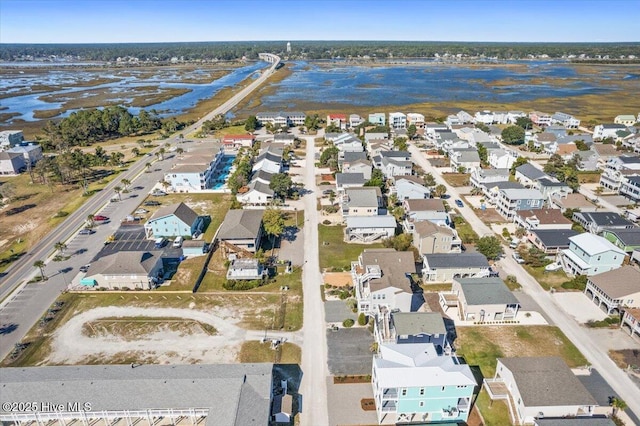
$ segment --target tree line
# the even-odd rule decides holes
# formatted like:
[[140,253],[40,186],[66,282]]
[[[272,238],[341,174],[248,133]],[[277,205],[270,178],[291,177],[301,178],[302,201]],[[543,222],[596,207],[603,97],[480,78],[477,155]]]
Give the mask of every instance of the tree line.
[[269,52],[291,58],[319,59],[352,58],[367,56],[371,58],[427,58],[446,55],[460,55],[474,57],[488,57],[502,59],[515,59],[546,55],[551,58],[584,55],[590,58],[601,57],[618,58],[623,55],[637,55],[640,43],[514,43],[464,42],[402,41],[291,41],[292,52],[286,52],[286,41],[242,41],[238,42],[145,43],[105,44],[0,44],[0,59],[4,61],[22,60],[26,57],[45,58],[52,56],[66,57],[77,60],[114,61],[121,57],[135,57],[142,61],[166,62],[175,57],[182,58],[187,61],[214,60],[257,59],[260,52]]

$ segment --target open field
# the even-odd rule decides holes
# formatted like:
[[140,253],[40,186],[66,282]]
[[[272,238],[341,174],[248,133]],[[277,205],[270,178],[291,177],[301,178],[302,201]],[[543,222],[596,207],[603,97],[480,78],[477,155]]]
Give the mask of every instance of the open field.
[[470,174],[466,173],[442,173],[442,178],[449,184],[453,187],[459,187],[468,186],[469,182]]
[[552,288],[557,291],[566,291],[561,286],[563,282],[570,280],[570,279],[563,270],[553,271],[545,271],[543,267],[537,267],[535,268],[528,265],[522,265],[532,277],[533,276],[536,280],[545,290],[549,290]]
[[269,362],[285,364],[299,364],[301,361],[301,348],[294,344],[286,342],[282,344],[275,350],[271,349],[270,342],[261,343],[260,341],[248,341],[242,344],[238,357],[238,361],[242,363],[256,363]]
[[[53,315],[30,330],[24,340],[29,345],[16,360],[6,359],[2,364],[15,366],[32,365],[120,363],[138,362],[155,363],[233,362],[238,359],[243,342],[262,339],[266,330],[272,330],[279,335],[300,326],[289,322],[292,317],[282,312],[281,296],[277,294],[185,294],[150,292],[113,293],[93,292],[62,294],[58,300],[65,303]],[[295,357],[295,351],[289,356],[289,349],[285,349],[282,356]]]
[[511,421],[508,408],[504,401],[502,400],[491,401],[486,390],[482,389],[478,395],[475,404],[476,408],[480,411],[485,422],[482,426],[502,426],[511,424]]
[[561,356],[571,368],[586,366],[588,362],[575,346],[566,337],[559,328],[551,326],[514,326],[510,327],[490,326],[482,327],[456,327],[457,337],[455,345],[458,349],[457,354],[463,357],[469,365],[479,366],[484,377],[493,377],[495,373],[496,359],[502,357],[549,356]]
[[356,261],[361,252],[365,249],[383,248],[382,244],[378,243],[370,244],[354,244],[343,242],[344,227],[340,226],[332,226],[318,225],[319,233],[319,247],[320,267],[322,270],[327,269],[333,269],[334,271],[345,270],[350,270],[351,261]]

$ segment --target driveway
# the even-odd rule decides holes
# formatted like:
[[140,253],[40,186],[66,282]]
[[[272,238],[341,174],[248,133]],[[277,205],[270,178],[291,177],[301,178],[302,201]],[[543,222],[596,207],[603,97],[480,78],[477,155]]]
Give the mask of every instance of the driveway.
[[355,322],[357,319],[357,314],[347,307],[346,301],[340,300],[325,301],[325,321],[328,323],[336,323],[340,324],[346,319],[353,319]]
[[327,329],[326,333],[327,339],[329,357],[328,362],[330,373],[334,375],[366,375],[371,374],[372,366],[372,359],[373,355],[370,348],[373,341],[373,337],[366,328],[342,328],[335,332]]
[[294,266],[300,266],[304,264],[304,254],[305,250],[304,241],[304,233],[301,229],[297,229],[294,227],[287,227],[284,232],[280,240],[279,259],[282,260],[290,260]]
[[578,322],[584,324],[591,320],[597,321],[602,320],[607,317],[606,313],[604,312],[596,305],[582,292],[555,292],[552,297],[565,311],[568,314]]
[[373,391],[371,383],[343,384],[334,384],[332,378],[327,378],[328,402],[331,409],[329,413],[329,425],[374,425],[378,423],[377,418],[376,411],[364,411],[361,406],[361,399],[373,399]]

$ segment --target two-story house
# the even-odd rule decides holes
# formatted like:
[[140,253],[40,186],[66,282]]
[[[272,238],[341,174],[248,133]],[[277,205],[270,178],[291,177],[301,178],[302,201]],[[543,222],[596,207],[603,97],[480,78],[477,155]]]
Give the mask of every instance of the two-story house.
[[549,178],[549,176],[531,164],[527,163],[517,167],[515,170],[515,178],[518,182],[527,187],[533,187],[537,180],[541,178]]
[[573,224],[572,221],[566,218],[559,209],[551,209],[543,208],[545,209],[523,210],[518,211],[514,218],[514,222],[519,226],[528,230],[539,229],[571,229]]
[[398,344],[386,343],[379,347],[379,353],[373,358],[372,383],[378,421],[381,424],[399,424],[462,423],[467,420],[473,398],[476,382],[469,366],[460,363],[457,357],[440,353],[433,343]]
[[[514,320],[517,316],[520,306],[518,301],[503,281],[497,277],[484,277],[482,278],[454,278],[451,293],[457,297],[456,305],[459,318],[464,321],[472,321],[481,323],[489,321],[497,321]],[[446,314],[447,308],[451,306],[451,298],[447,297],[447,293],[441,293],[440,302]]]
[[527,240],[537,248],[548,255],[554,255],[561,251],[569,248],[570,238],[579,234],[575,231],[569,228],[570,229],[531,229],[527,235]]
[[461,253],[462,243],[455,230],[447,226],[438,226],[429,220],[425,221],[414,222],[413,231],[413,244],[421,255],[435,253]]
[[376,187],[364,187],[362,188],[349,188],[345,189],[344,194],[341,199],[342,213],[344,217],[357,216],[376,216],[380,214],[381,200],[380,188]]
[[624,177],[640,174],[640,156],[624,155],[608,158],[604,166],[604,168],[600,178],[599,184],[605,188],[615,191],[619,190]]
[[364,118],[357,114],[350,114],[349,117],[349,127],[352,129],[356,127],[357,127],[364,122]]
[[619,314],[623,308],[640,308],[640,271],[632,266],[624,266],[617,269],[591,276],[588,278],[586,287],[584,292],[598,307],[606,311],[608,315],[615,313]]
[[567,128],[577,129],[580,125],[580,120],[569,114],[564,113],[560,112],[557,112],[551,116],[552,123],[559,124]]
[[434,344],[439,352],[450,351],[452,346],[449,341],[447,328],[442,315],[438,312],[399,312],[383,311],[376,319],[374,323],[374,339],[380,345],[387,343],[407,344],[422,343],[429,343]]
[[449,226],[451,222],[449,215],[441,199],[409,199],[402,202],[405,213],[405,219],[403,225],[406,232],[412,232],[414,224],[417,222],[426,220],[442,226]]
[[565,272],[572,275],[593,275],[619,268],[622,264],[625,257],[625,252],[604,238],[590,233],[584,233],[569,238],[569,248],[560,252],[558,256]]
[[178,203],[162,207],[154,213],[144,225],[146,238],[170,237],[190,237],[203,232],[205,222],[204,217],[200,216],[183,203]]
[[451,168],[453,172],[457,172],[462,171],[465,173],[470,171],[476,168],[480,167],[480,158],[478,153],[475,148],[468,148],[466,149],[456,149],[451,151],[449,156]]
[[397,176],[404,176],[412,174],[413,163],[411,161],[411,154],[406,151],[385,151],[380,153],[380,157],[379,161],[376,165],[382,172],[387,179]]
[[622,229],[612,230],[606,229],[602,232],[602,236],[627,253],[630,254],[635,250],[640,250],[640,228],[635,227],[630,229]]
[[544,196],[537,189],[524,189],[520,190],[512,189],[501,189],[498,195],[497,204],[497,211],[504,217],[509,220],[513,220],[518,210],[529,210],[542,208],[545,200]]
[[538,111],[534,111],[529,113],[529,117],[532,122],[536,125],[540,127],[549,126],[552,124],[552,118],[550,114]]
[[611,123],[607,124],[602,124],[594,126],[593,139],[596,140],[600,140],[609,138],[613,138],[614,140],[618,140],[618,132],[627,130],[627,127],[622,124]]
[[264,233],[262,219],[264,214],[264,210],[242,209],[231,209],[227,213],[219,230],[217,236],[219,242],[225,256],[234,258],[234,255],[249,257],[253,255],[260,247],[262,237]]
[[620,183],[619,194],[625,197],[631,201],[636,203],[640,201],[640,171],[638,175],[627,176],[623,176]]
[[423,114],[417,113],[408,113],[407,116],[407,127],[413,125],[415,126],[417,130],[424,129],[425,123],[425,118]]
[[365,158],[351,159],[351,157],[346,154],[365,154],[363,153],[345,152],[345,156],[340,166],[343,173],[362,173],[363,176],[366,182],[371,179],[372,171],[372,165],[371,161]]
[[358,312],[371,316],[379,315],[382,307],[391,310],[397,309],[402,312],[414,312],[423,304],[424,300],[418,291],[419,287],[413,281],[411,275],[416,273],[416,266],[412,251],[399,252],[394,249],[365,249],[360,255],[357,261],[351,263],[351,273],[358,304]]
[[509,180],[510,173],[508,168],[498,168],[488,169],[476,168],[471,171],[470,182],[473,187],[481,189],[484,191],[489,184],[500,182],[505,182]]
[[431,197],[431,190],[420,183],[416,182],[416,179],[411,179],[415,176],[396,177],[392,193],[395,193],[399,201],[415,199],[427,199]]
[[407,125],[407,117],[404,113],[398,112],[392,112],[394,113],[389,113],[389,126],[394,129],[406,129]]
[[372,125],[379,126],[385,126],[386,124],[386,115],[383,113],[372,113],[368,115],[368,120]]
[[422,275],[424,283],[437,282],[450,282],[457,278],[475,278],[486,277],[490,275],[490,266],[485,256],[477,252],[465,252],[461,253],[452,253],[444,254],[440,253],[428,254],[423,255],[423,264]]
[[575,211],[572,217],[572,220],[578,223],[586,230],[591,233],[600,235],[605,230],[618,230],[631,229],[636,228],[634,224],[619,214],[614,212],[603,211],[599,212],[589,212]]
[[509,151],[501,149],[492,149],[488,151],[488,157],[487,159],[490,166],[494,169],[505,169],[509,170],[514,163],[517,157],[513,151]]

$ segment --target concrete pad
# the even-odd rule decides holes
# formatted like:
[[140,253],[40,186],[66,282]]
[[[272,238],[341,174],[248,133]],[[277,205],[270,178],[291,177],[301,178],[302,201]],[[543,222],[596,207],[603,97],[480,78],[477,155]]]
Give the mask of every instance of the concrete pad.
[[331,374],[336,375],[354,375],[371,374],[373,355],[369,349],[374,340],[373,337],[366,328],[345,328],[334,332],[327,329],[328,363],[328,367]]
[[361,407],[361,400],[365,398],[373,398],[373,391],[371,383],[345,384],[333,384],[333,377],[327,377],[327,392],[329,412],[329,425],[374,425],[378,423],[377,420],[376,411],[364,411]]
[[594,320],[596,321],[605,319],[608,316],[582,292],[557,292],[552,294],[552,298],[557,302],[557,304],[580,323],[585,323],[590,320]]
[[630,200],[622,196],[618,195],[612,195],[610,196],[601,196],[600,198],[605,201],[619,207],[621,206],[625,206],[633,204]]
[[328,323],[337,323],[338,326],[340,326],[344,320],[349,319],[357,320],[357,314],[352,311],[347,305],[345,301],[341,300],[334,301],[329,301],[325,302],[325,321]]
[[608,350],[639,349],[640,349],[640,340],[633,338],[623,329],[617,326],[614,328],[591,328],[587,331],[598,339],[600,345]]

